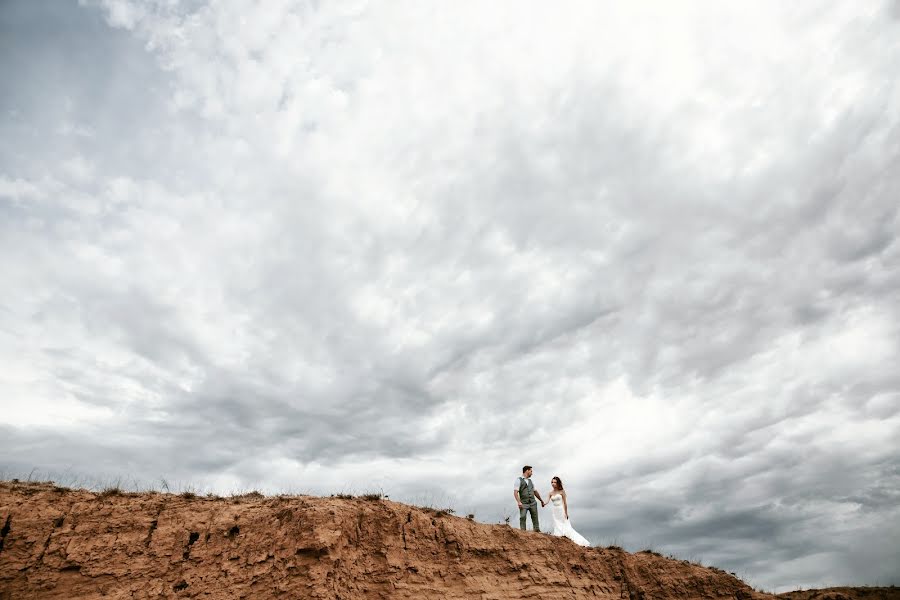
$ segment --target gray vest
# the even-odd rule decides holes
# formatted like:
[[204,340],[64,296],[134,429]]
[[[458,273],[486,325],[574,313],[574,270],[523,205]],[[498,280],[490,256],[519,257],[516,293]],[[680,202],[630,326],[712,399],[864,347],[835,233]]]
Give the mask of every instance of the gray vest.
[[535,502],[534,489],[533,483],[528,479],[521,477],[519,479],[519,497],[522,504],[531,504]]

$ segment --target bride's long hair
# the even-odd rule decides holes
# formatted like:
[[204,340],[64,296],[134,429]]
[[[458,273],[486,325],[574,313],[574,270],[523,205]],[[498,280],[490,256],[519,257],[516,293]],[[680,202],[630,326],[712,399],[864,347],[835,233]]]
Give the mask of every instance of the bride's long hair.
[[555,481],[557,486],[558,491],[559,490],[563,490],[563,484],[561,480],[558,476],[554,476],[551,481]]

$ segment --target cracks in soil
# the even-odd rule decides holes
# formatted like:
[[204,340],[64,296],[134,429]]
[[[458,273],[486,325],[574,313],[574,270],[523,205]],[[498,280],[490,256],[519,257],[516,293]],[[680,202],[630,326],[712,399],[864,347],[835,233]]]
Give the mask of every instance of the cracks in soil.
[[0,552],[2,552],[5,544],[5,540],[11,529],[11,515],[8,515],[4,525],[0,531]]
[[151,521],[147,536],[144,541],[144,546],[148,548],[152,540],[153,535],[158,525],[158,521],[161,514],[163,510],[163,506],[160,505],[157,509],[156,515],[152,521]]
[[401,526],[401,532],[403,544],[403,549],[408,551],[406,532],[406,526],[412,522],[412,512],[410,511],[407,516],[406,522]]
[[187,560],[190,555],[191,547],[199,538],[200,534],[197,532],[190,532],[187,544],[183,552],[183,559]]
[[41,551],[36,561],[38,563],[42,562],[48,548],[53,535],[56,531],[58,529],[64,524],[65,516],[63,515],[56,518],[53,522],[53,528],[47,537],[44,543]]

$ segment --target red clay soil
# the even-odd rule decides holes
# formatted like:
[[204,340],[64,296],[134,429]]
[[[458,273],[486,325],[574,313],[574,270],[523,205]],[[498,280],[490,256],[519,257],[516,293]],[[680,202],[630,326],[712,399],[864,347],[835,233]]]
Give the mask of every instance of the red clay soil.
[[266,600],[271,598],[374,599],[386,598],[511,599],[605,598],[619,600],[672,600],[699,599],[772,600],[726,572],[648,553],[631,554],[618,549],[582,548],[566,539],[514,529],[505,525],[487,525],[431,510],[374,498],[265,497],[256,494],[226,499],[154,493],[98,493],[60,488],[48,483],[0,482],[0,599],[94,599],[189,598]]
[[779,598],[786,600],[900,600],[900,587],[892,586],[888,587],[841,587],[795,591],[778,594]]

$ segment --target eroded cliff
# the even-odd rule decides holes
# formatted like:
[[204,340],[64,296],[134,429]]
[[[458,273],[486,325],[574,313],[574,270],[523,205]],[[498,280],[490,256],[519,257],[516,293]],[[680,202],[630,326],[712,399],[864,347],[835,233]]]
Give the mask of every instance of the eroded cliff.
[[265,497],[254,495],[225,499],[154,493],[98,493],[60,488],[51,484],[0,482],[0,598],[6,600],[32,598],[52,599],[123,598],[325,598],[329,599],[422,598],[478,599],[595,598],[638,600],[701,599],[771,600],[726,572],[646,553],[631,554],[618,549],[582,548],[566,540],[514,529],[505,525],[487,525],[435,511],[376,498]]

